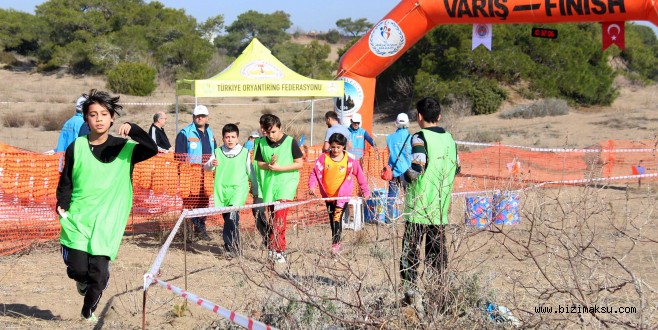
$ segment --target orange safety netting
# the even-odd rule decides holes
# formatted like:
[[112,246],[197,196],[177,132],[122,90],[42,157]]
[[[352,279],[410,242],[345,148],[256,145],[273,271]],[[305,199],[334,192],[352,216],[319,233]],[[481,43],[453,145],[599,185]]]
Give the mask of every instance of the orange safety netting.
[[[646,173],[656,173],[658,166],[656,150],[657,141],[634,141],[617,140],[601,142],[599,146],[582,150],[537,149],[499,145],[487,145],[471,144],[460,145],[461,174],[455,179],[454,192],[473,192],[495,189],[516,189],[539,183],[562,184],[574,184],[566,181],[627,176],[634,174],[633,167],[640,164],[646,169]],[[38,242],[58,239],[60,228],[55,210],[57,185],[59,178],[59,166],[62,154],[46,155],[0,144],[0,256],[13,253]],[[172,154],[161,154],[134,167],[133,178],[134,197],[133,207],[126,231],[130,233],[156,233],[169,230],[184,208],[212,207],[213,173],[204,171],[200,165],[176,161]],[[289,209],[288,221],[290,226],[308,226],[326,222],[327,216],[324,204],[320,201]],[[387,183],[380,179],[380,173],[389,156],[386,149],[368,149],[362,161],[370,188],[387,188]],[[308,192],[308,177],[320,152],[320,147],[304,147],[305,159],[295,200],[306,200],[310,198]],[[250,210],[244,210],[239,213],[241,229],[254,229],[254,220]],[[207,225],[212,228],[223,225],[222,215],[208,216]],[[636,178],[617,179],[617,181],[636,182]],[[253,203],[250,196],[246,204]],[[358,184],[353,194],[357,194]]]

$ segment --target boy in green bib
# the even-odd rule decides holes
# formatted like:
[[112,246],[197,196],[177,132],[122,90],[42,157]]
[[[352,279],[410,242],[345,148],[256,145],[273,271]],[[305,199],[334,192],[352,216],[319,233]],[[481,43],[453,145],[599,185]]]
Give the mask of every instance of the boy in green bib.
[[[281,121],[276,115],[266,114],[260,117],[259,123],[264,137],[257,140],[255,159],[260,170],[257,174],[259,194],[264,203],[279,201],[284,202],[292,201],[295,197],[300,176],[299,171],[303,166],[303,154],[296,140],[281,131]],[[287,208],[275,211],[273,206],[267,207],[269,215],[266,233],[270,257],[277,263],[286,263],[285,255],[286,243],[285,233],[287,225]]]
[[[400,259],[400,272],[405,290],[405,302],[423,311],[422,299],[418,291],[417,282],[423,238],[425,238],[425,273],[434,275],[430,278],[438,285],[444,284],[448,260],[448,248],[446,244],[446,230],[454,178],[459,172],[459,160],[455,141],[450,133],[438,126],[441,115],[441,106],[435,98],[427,97],[417,101],[417,120],[421,130],[413,135],[411,139],[412,144],[411,167],[404,173],[406,181],[410,183],[405,196],[405,208],[404,215],[406,220]],[[442,297],[432,297],[440,304],[444,301]]]
[[[94,313],[109,281],[109,261],[116,258],[132,205],[132,172],[135,164],[155,156],[158,152],[157,146],[145,131],[135,124],[123,123],[117,131],[121,138],[109,135],[109,129],[113,125],[117,112],[123,107],[117,104],[119,97],[112,97],[106,92],[91,90],[89,94],[82,94],[86,99],[82,106],[83,117],[90,129],[90,133],[74,140],[65,151],[65,161],[57,189],[57,210],[60,215],[61,232],[60,236],[61,250],[68,277],[76,281],[77,292],[84,297],[81,318],[91,322],[98,321]],[[129,136],[133,141],[127,140]]]
[[[254,198],[258,198],[258,185],[248,150],[238,143],[239,130],[236,124],[226,124],[222,130],[223,145],[215,149],[209,161],[204,164],[204,170],[209,171],[215,171],[214,186],[214,207],[239,206],[245,205],[249,189],[249,185],[251,181],[251,193]],[[223,233],[224,246],[228,255],[236,255],[240,253],[239,225],[239,211],[223,213],[224,224]]]

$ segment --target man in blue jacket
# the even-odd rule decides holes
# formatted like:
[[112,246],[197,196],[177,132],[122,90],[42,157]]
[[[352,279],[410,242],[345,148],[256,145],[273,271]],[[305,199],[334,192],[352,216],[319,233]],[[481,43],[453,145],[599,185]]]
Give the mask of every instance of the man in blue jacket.
[[411,165],[411,142],[409,130],[409,119],[406,113],[401,113],[397,115],[396,124],[397,129],[395,133],[389,135],[386,140],[389,153],[388,165],[391,166],[393,173],[393,180],[389,181],[388,197],[387,204],[387,218],[392,218],[396,216],[395,211],[395,205],[399,199],[399,189],[406,191],[408,184],[403,175]]
[[365,142],[368,142],[372,147],[376,147],[373,139],[366,130],[360,127],[361,121],[362,123],[362,118],[360,114],[357,113],[352,116],[351,120],[351,124],[348,128],[350,135],[350,140],[352,144],[352,148],[348,148],[348,152],[354,155],[357,160],[359,160],[363,157],[365,149]]
[[79,136],[79,132],[84,122],[82,111],[82,106],[86,98],[80,95],[76,102],[76,111],[74,115],[69,119],[65,122],[60,132],[57,146],[54,150],[54,152],[62,152],[66,151],[67,147]]
[[[209,126],[208,121],[209,111],[204,105],[197,105],[193,111],[193,123],[181,129],[176,138],[175,149],[175,159],[202,165],[209,160],[215,149],[216,143],[213,133]],[[204,181],[202,177],[199,192],[191,193],[189,197],[183,199],[183,206],[185,209],[206,208],[209,206],[209,198],[204,191]],[[205,223],[206,217],[191,218],[196,238],[208,241],[211,240],[206,231],[206,227]],[[205,175],[200,168],[199,175]]]

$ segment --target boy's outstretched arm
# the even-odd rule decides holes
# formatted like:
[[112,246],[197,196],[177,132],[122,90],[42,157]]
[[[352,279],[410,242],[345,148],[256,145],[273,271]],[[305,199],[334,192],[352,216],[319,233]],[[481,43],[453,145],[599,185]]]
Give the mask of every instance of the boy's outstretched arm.
[[123,136],[126,135],[136,142],[137,142],[132,156],[131,163],[135,164],[148,159],[158,154],[157,144],[150,137],[146,131],[145,131],[139,126],[133,123],[124,123],[119,129],[119,134]]

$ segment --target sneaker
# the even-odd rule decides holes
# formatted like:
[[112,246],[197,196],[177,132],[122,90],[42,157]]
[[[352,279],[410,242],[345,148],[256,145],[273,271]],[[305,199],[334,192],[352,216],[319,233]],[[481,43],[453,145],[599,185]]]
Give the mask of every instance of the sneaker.
[[81,312],[80,318],[81,316],[81,320],[82,320],[89,323],[94,324],[98,322],[98,319],[93,312],[90,316],[91,317],[86,318]]
[[88,285],[85,283],[80,282],[76,282],[76,285],[77,291],[81,296],[85,296],[88,288]]
[[273,255],[273,259],[275,263],[286,263],[286,261],[285,254],[281,252],[274,252]]
[[340,253],[341,249],[341,244],[339,243],[335,243],[337,244],[332,244],[331,251],[331,253],[335,255]]
[[212,240],[210,236],[205,232],[202,232],[197,235],[200,240],[209,241],[211,241]]

